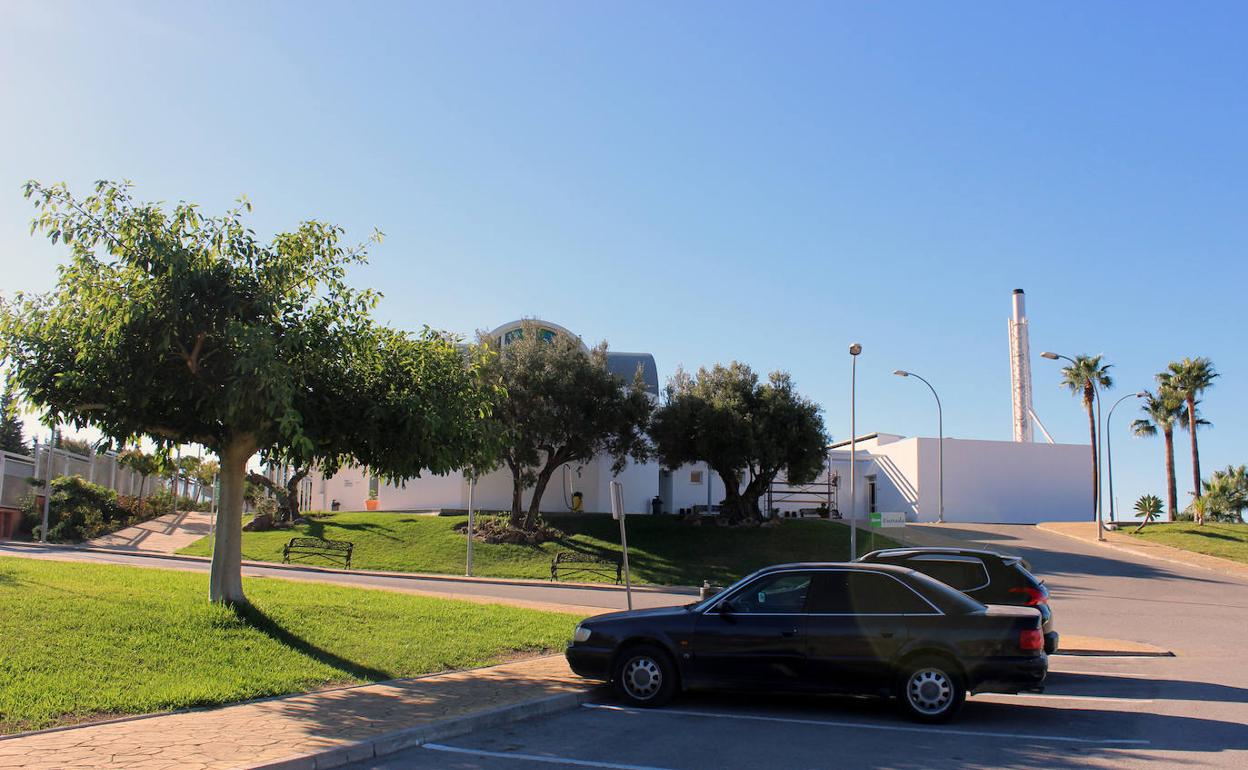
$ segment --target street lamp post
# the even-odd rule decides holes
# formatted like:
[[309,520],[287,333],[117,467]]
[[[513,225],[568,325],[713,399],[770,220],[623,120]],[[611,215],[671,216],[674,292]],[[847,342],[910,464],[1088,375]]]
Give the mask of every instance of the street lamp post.
[[856,481],[856,392],[856,359],[863,349],[860,343],[852,343],[849,349],[851,361],[851,453],[849,474],[850,478],[850,556],[849,561],[853,561],[857,556],[856,541],[856,499],[855,495]]
[[1147,396],[1147,392],[1142,391],[1135,393],[1129,394],[1120,398],[1111,406],[1106,417],[1105,434],[1106,455],[1110,514],[1111,523],[1116,523],[1116,511],[1115,507],[1112,468],[1112,435],[1111,430],[1112,416],[1116,407],[1124,401],[1131,398],[1143,398]]
[[[1097,525],[1097,541],[1105,541],[1102,510],[1103,512],[1103,496],[1101,490],[1100,475],[1102,466],[1100,448],[1102,433],[1100,397],[1098,384],[1093,379],[1092,383],[1094,398],[1096,405],[1096,443],[1093,449],[1096,459],[1097,478],[1095,480],[1095,495],[1096,509],[1094,513]],[[1073,358],[1052,352],[1046,351],[1041,353],[1041,357],[1051,360],[1063,359],[1074,365],[1078,364]]]
[[924,383],[931,391],[935,399],[938,411],[938,486],[939,490],[938,515],[937,523],[944,524],[943,479],[943,411],[939,397],[931,383],[919,375],[903,370],[897,370],[893,374],[903,377],[914,377]]

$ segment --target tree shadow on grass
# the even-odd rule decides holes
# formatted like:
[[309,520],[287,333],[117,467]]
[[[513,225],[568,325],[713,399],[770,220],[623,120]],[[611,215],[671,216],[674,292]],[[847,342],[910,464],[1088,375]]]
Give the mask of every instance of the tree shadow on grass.
[[388,527],[369,522],[347,523],[330,521],[310,520],[305,526],[308,535],[325,539],[341,539],[332,537],[325,537],[327,524],[337,530],[360,531],[369,532],[379,537],[396,542],[403,542],[403,538],[397,537],[391,534],[393,530]]
[[335,668],[356,678],[371,681],[385,680],[393,677],[392,673],[348,660],[315,645],[283,627],[275,620],[253,605],[244,603],[231,605],[231,609],[239,619],[278,642],[325,665]]

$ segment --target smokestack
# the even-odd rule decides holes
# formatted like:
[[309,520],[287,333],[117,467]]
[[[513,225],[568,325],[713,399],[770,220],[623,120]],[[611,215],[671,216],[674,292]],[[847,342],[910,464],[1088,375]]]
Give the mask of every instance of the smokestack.
[[1025,311],[1025,295],[1023,289],[1014,289],[1012,297],[1012,316],[1008,322],[1010,347],[1011,387],[1013,427],[1013,442],[1029,442],[1033,441],[1032,422],[1032,392],[1028,324]]

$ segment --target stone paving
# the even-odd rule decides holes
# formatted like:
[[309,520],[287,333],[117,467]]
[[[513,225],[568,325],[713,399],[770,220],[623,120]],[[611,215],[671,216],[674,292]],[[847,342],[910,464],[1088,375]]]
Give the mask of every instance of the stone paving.
[[293,759],[291,766],[314,766],[306,755],[340,748],[402,730],[568,693],[583,691],[590,685],[570,672],[561,654],[485,668],[256,701],[208,710],[188,711],[0,739],[0,769],[49,770],[56,768],[109,768],[210,770],[251,767]]
[[209,534],[211,523],[210,513],[189,511],[168,514],[85,542],[86,546],[144,553],[172,554]]

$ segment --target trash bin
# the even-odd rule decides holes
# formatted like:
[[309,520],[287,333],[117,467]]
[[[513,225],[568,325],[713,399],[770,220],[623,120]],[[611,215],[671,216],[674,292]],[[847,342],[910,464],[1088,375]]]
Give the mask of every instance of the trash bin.
[[331,510],[336,512],[340,510],[340,502],[334,499],[331,503]]
[[652,498],[651,507],[653,515],[661,515],[663,511],[663,503],[661,497],[656,496]]

